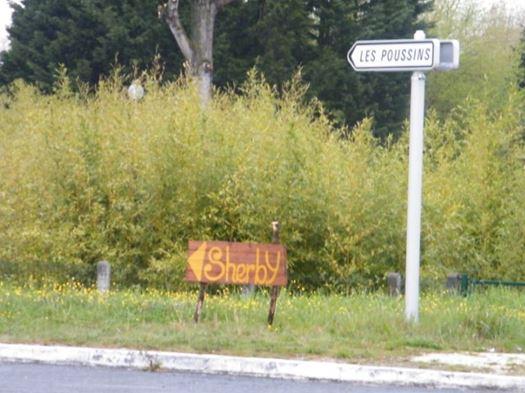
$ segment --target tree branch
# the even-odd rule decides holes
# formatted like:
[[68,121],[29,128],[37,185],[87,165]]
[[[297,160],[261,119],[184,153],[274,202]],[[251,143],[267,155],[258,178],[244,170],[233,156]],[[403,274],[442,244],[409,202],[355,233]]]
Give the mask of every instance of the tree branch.
[[158,6],[158,16],[166,21],[184,57],[191,63],[194,55],[194,52],[187,34],[180,20],[179,12],[178,8],[179,4],[179,0],[168,0],[166,4]]
[[221,8],[236,0],[216,0],[216,4],[218,8]]

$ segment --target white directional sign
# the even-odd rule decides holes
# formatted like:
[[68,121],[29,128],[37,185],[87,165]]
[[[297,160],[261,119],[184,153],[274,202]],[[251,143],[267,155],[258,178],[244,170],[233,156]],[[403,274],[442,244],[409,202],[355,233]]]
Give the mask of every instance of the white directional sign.
[[436,39],[427,39],[423,40],[397,40],[357,41],[348,52],[347,58],[355,71],[379,71],[383,72],[388,71],[396,72],[403,71],[428,71],[438,67],[440,58],[440,42]]
[[424,143],[423,138],[425,90],[426,71],[434,70],[439,71],[453,70],[459,67],[460,48],[458,40],[449,40],[427,39],[424,31],[416,31],[413,40],[399,40],[357,41],[348,52],[347,58],[354,70],[359,72],[370,71],[412,71],[411,90],[409,152],[409,167],[407,225],[406,269],[405,290],[405,314],[407,321],[417,322],[419,318],[419,282],[422,193],[423,151]]

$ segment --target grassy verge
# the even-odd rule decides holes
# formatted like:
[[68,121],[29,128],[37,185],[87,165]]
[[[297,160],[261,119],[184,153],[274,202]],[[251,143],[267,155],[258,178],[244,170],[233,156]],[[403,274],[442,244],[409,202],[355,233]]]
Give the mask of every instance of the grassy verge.
[[525,350],[525,291],[494,289],[472,294],[466,298],[437,293],[423,294],[421,301],[421,321],[417,326],[406,325],[403,316],[404,304],[402,299],[393,299],[379,293],[346,296],[309,294],[293,296],[285,291],[278,300],[276,320],[273,327],[267,327],[266,320],[269,300],[267,294],[260,292],[255,297],[247,299],[235,294],[227,293],[206,298],[201,324],[194,324],[192,318],[196,297],[196,293],[174,293],[124,290],[102,295],[93,289],[84,288],[76,284],[41,288],[24,288],[0,283],[0,342],[60,343],[65,344],[217,353],[261,356],[350,359],[355,362],[396,358],[425,351],[449,350],[478,351],[493,348],[504,351],[519,352]]

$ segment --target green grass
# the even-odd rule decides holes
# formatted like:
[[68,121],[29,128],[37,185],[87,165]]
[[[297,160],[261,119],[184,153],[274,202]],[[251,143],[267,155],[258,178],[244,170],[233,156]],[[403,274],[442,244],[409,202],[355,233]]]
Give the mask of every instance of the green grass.
[[259,356],[322,358],[336,358],[354,361],[385,360],[430,351],[480,351],[491,348],[504,351],[519,352],[525,348],[525,291],[496,289],[475,293],[466,298],[442,293],[426,293],[421,297],[420,324],[414,325],[405,323],[403,298],[392,299],[381,293],[357,294],[348,296],[311,294],[295,295],[283,291],[278,301],[276,319],[272,328],[266,322],[269,300],[266,293],[260,292],[252,298],[244,298],[235,292],[206,296],[201,323],[195,324],[192,319],[197,293],[170,293],[155,291],[122,290],[103,295],[92,289],[83,288],[77,284],[42,288],[25,288],[0,283],[0,342],[13,342],[77,345],[184,351]]

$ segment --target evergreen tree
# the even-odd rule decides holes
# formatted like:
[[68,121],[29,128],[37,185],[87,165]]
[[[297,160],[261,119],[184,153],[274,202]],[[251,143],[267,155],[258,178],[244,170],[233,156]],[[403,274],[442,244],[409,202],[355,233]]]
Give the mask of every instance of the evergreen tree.
[[520,55],[519,54],[518,76],[518,83],[520,88],[525,88],[525,27],[522,32],[521,41],[520,40],[519,50],[518,48]]
[[346,60],[346,54],[354,41],[361,40],[411,38],[416,30],[426,27],[419,20],[420,15],[431,8],[431,2],[423,0],[378,0],[349,2],[342,0],[313,0],[312,4],[318,21],[318,35],[317,44],[319,55],[308,67],[306,77],[311,85],[312,94],[318,97],[334,115],[335,119],[350,125],[354,124],[366,116],[373,116],[375,120],[374,132],[376,136],[384,137],[389,134],[400,132],[401,125],[407,114],[410,82],[410,73],[356,73],[349,66]]
[[314,43],[311,38],[313,31],[313,25],[309,10],[306,7],[303,0],[289,0],[285,2],[272,1],[267,3],[259,21],[255,26],[254,31],[263,52],[256,58],[256,64],[269,80],[277,84],[285,83],[297,68],[306,64],[313,58]]
[[[352,122],[357,120],[365,114],[373,116],[376,122],[375,131],[376,135],[383,137],[389,134],[399,132],[403,121],[407,115],[410,86],[410,73],[367,73],[358,78],[360,87],[362,104],[358,106],[359,110],[354,114],[350,109],[345,112],[347,118]],[[356,39],[396,39],[401,38],[412,39],[415,31],[428,27],[417,18],[424,12],[429,10],[431,6],[430,1],[412,0],[378,0],[367,2],[362,6],[361,11],[363,16],[357,20],[358,32]]]
[[363,102],[366,92],[366,85],[359,83],[363,76],[352,71],[346,59],[346,55],[352,44],[359,36],[359,14],[361,6],[354,1],[350,2],[343,0],[311,0],[309,3],[316,21],[316,56],[306,67],[305,71],[307,81],[311,84],[310,93],[320,99],[330,111],[336,121],[352,125],[367,115]]
[[248,68],[255,66],[263,72],[270,83],[278,85],[290,78],[294,70],[300,66],[304,69],[304,78],[310,84],[309,94],[320,99],[337,122],[352,125],[366,116],[373,116],[376,122],[374,130],[375,134],[382,137],[400,131],[402,122],[407,115],[410,79],[410,74],[360,74],[353,71],[347,62],[346,55],[353,42],[359,39],[379,39],[412,38],[415,30],[427,27],[419,21],[421,14],[430,9],[431,0],[372,0],[368,1],[328,0],[248,0],[236,4],[224,12],[224,17],[219,20],[218,29],[217,63],[221,65],[215,81],[221,86],[242,81]]
[[93,84],[97,83],[101,76],[109,74],[116,63],[126,66],[128,70],[134,66],[141,68],[147,67],[158,53],[168,72],[177,72],[180,68],[181,58],[173,43],[170,33],[156,15],[156,0],[25,0],[22,5],[14,5],[12,25],[9,29],[11,44],[10,50],[2,54],[3,65],[0,69],[0,83],[6,84],[18,78],[34,83],[47,92],[52,87],[56,71],[60,64],[64,65],[72,78]]
[[247,70],[255,66],[262,72],[270,83],[279,85],[288,80],[297,68],[304,65],[313,58],[314,42],[312,38],[314,25],[308,5],[304,0],[290,0],[286,1],[266,0],[251,0],[234,3],[224,11],[224,16],[218,20],[217,44],[215,54],[218,64],[222,65],[217,71],[215,82],[221,87],[231,83],[238,84],[245,79]]
[[[336,121],[352,126],[366,116],[375,117],[374,133],[380,137],[400,131],[402,122],[407,115],[410,78],[409,73],[367,74],[354,72],[346,60],[346,53],[357,39],[378,39],[411,38],[416,30],[425,27],[420,21],[420,16],[431,7],[431,0],[244,0],[232,2],[221,10],[215,23],[213,61],[213,82],[220,87],[242,84],[248,70],[254,66],[263,72],[270,83],[278,85],[289,79],[297,67],[302,67],[304,78],[310,84],[309,94],[320,99]],[[0,72],[0,83],[7,83],[16,78],[22,78],[49,90],[53,83],[54,73],[60,63],[64,64],[72,76],[93,84],[103,75],[108,73],[115,62],[129,66],[146,67],[157,51],[166,63],[166,73],[178,75],[183,59],[167,25],[156,16],[158,0],[24,0],[24,6],[15,6],[11,30],[11,50],[3,54]],[[181,1],[181,22],[191,32],[191,1]]]

